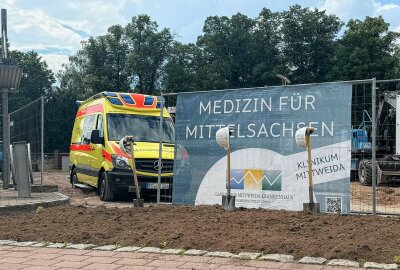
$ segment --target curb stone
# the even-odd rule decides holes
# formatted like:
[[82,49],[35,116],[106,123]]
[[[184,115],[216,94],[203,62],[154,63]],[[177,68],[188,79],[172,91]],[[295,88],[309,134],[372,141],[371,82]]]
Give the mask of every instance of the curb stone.
[[132,246],[127,246],[125,247],[118,248],[114,251],[121,252],[133,252],[137,251],[141,249],[140,247]]
[[137,252],[150,253],[161,253],[161,249],[160,248],[152,247],[143,247],[145,248],[138,249]]
[[234,256],[235,255],[229,252],[221,252],[217,251],[215,252],[209,252],[204,255],[205,256],[215,257],[226,258],[230,258]]
[[63,243],[50,243],[45,247],[50,248],[64,248],[67,246]]
[[181,249],[161,249],[160,253],[167,254],[180,254],[185,251]]
[[10,245],[14,246],[25,247],[30,246],[37,243],[36,241],[32,241],[30,242],[17,242],[9,244]]
[[97,247],[93,244],[70,244],[72,245],[67,245],[66,248],[69,249],[74,249],[83,250],[92,249],[93,247]]
[[327,265],[334,266],[338,266],[355,267],[360,267],[359,263],[355,261],[340,259],[332,259],[334,260],[330,260]]
[[8,240],[0,240],[0,245],[11,245],[12,243],[16,243],[16,241]]
[[233,258],[236,258],[244,260],[255,260],[261,256],[263,254],[259,253],[242,252],[237,255],[234,255]]
[[47,246],[47,244],[42,242],[38,243],[37,243],[30,246],[31,247],[43,247]]
[[116,245],[107,245],[103,246],[98,246],[93,248],[93,250],[111,251],[118,249],[118,246]]
[[201,256],[207,253],[209,251],[199,250],[194,249],[191,249],[187,250],[185,253],[184,251],[184,255],[195,256]]
[[[154,247],[144,247],[144,248],[133,246],[119,247],[115,245],[97,246],[93,244],[73,244],[45,242],[19,242],[11,240],[0,240],[0,246],[13,246],[28,247],[26,246],[43,248],[78,249],[113,250],[119,252],[139,252],[154,253],[175,254],[179,254],[195,256],[204,256],[228,258],[238,258],[246,256],[251,260],[262,260],[280,262],[294,262],[292,255],[278,254],[267,254],[260,257],[260,253],[243,252],[238,254],[233,254],[229,252],[208,252],[210,251],[191,249],[186,251],[182,249],[162,249]],[[398,264],[386,264],[371,262],[366,262],[363,266],[364,268],[373,269],[386,269],[393,270],[398,269]],[[339,259],[334,259],[329,261],[327,265],[334,266],[343,266],[360,267],[359,263],[354,261]],[[323,264],[322,261],[327,259],[318,257],[304,257],[297,262],[303,264]]]
[[391,270],[398,269],[398,268],[397,264],[386,264],[371,262],[365,262],[363,266],[363,267],[367,268],[378,269],[387,269]]
[[327,260],[327,259],[320,257],[310,257],[306,256],[299,260],[298,263],[305,264],[312,264],[323,265]]
[[267,254],[259,258],[261,260],[273,261],[277,262],[290,263],[294,262],[294,256],[290,255],[280,254]]

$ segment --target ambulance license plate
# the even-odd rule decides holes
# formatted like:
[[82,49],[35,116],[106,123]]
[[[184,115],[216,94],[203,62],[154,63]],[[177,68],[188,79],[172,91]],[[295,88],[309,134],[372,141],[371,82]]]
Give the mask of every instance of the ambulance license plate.
[[[158,183],[146,183],[146,189],[157,189]],[[161,183],[160,185],[160,189],[169,189],[169,183]]]

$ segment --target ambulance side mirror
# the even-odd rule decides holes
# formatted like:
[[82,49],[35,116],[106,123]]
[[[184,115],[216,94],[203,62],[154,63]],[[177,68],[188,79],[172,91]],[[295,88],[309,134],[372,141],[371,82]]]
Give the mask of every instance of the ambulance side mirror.
[[103,144],[104,142],[104,138],[100,137],[100,131],[98,130],[92,130],[91,135],[90,142],[93,144]]

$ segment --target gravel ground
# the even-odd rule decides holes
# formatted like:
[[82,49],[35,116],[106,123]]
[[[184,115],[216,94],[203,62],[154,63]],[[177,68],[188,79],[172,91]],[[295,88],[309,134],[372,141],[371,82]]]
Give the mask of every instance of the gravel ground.
[[70,201],[72,205],[82,205],[90,207],[103,206],[108,207],[132,207],[132,197],[128,196],[124,197],[117,197],[115,202],[105,202],[101,201],[96,193],[95,189],[91,190],[75,188],[72,187],[69,181],[69,172],[54,171],[49,172],[45,172],[44,177],[44,183],[51,185],[53,184],[58,185],[58,191],[70,197]]

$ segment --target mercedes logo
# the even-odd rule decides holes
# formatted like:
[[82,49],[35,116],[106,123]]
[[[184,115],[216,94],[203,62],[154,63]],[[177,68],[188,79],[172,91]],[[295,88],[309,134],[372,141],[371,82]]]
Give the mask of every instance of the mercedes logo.
[[158,161],[160,160],[156,160],[153,164],[154,169],[158,171],[160,166],[161,170],[163,167],[163,163],[161,162]]

